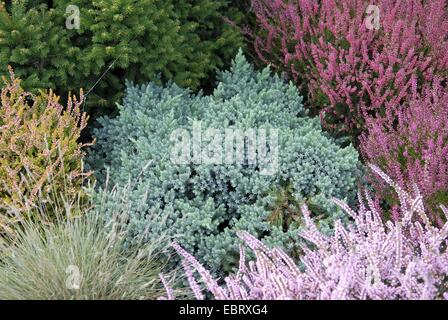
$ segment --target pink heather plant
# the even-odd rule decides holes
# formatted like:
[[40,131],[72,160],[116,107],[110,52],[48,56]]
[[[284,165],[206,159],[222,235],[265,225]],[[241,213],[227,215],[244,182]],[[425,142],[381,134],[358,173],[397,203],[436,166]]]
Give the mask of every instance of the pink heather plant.
[[[312,100],[310,107],[320,113],[323,124],[338,133],[346,132],[356,135],[363,131],[365,116],[383,116],[386,110],[395,108],[408,98],[412,75],[418,75],[419,90],[424,83],[432,82],[434,75],[447,77],[448,63],[448,18],[445,0],[272,0],[252,0],[259,27],[257,31],[249,35],[254,39],[255,50],[260,59],[280,70],[284,71],[298,83],[306,86]],[[380,30],[369,30],[366,25],[366,9],[369,5],[377,5],[380,10]]]
[[[416,83],[412,87],[413,94],[408,103],[399,107],[396,113],[387,112],[384,118],[370,119],[366,121],[367,132],[360,137],[360,149],[366,163],[375,163],[385,172],[403,189],[409,189],[415,183],[422,194],[431,219],[441,225],[439,204],[448,205],[448,91],[441,86],[439,82],[435,81],[432,87],[427,87],[420,96],[416,91]],[[396,218],[398,214],[398,201],[393,190],[380,179],[373,177],[372,181],[378,193],[379,197],[388,201]]]
[[[365,192],[366,205],[360,194],[360,204],[358,212],[353,211],[344,203],[334,199],[352,218],[355,222],[347,227],[337,222],[332,236],[326,236],[319,231],[312,221],[307,208],[303,207],[306,228],[300,235],[313,245],[304,248],[302,257],[303,271],[280,248],[271,249],[244,231],[238,235],[255,254],[255,260],[246,263],[244,250],[242,248],[239,271],[225,278],[222,284],[213,278],[209,272],[192,256],[176,243],[172,245],[183,258],[183,264],[192,289],[198,300],[204,298],[201,288],[194,278],[194,271],[198,272],[208,291],[217,299],[408,299],[448,299],[448,256],[447,251],[448,223],[441,228],[433,227],[426,215],[421,196],[416,187],[413,196],[396,184],[378,168],[372,165],[372,170],[381,177],[396,190],[401,204],[402,220],[394,222],[390,221],[383,222],[381,213],[375,207],[369,193]],[[168,299],[173,299],[172,291],[168,288]],[[443,207],[443,212],[448,216],[448,210]]]

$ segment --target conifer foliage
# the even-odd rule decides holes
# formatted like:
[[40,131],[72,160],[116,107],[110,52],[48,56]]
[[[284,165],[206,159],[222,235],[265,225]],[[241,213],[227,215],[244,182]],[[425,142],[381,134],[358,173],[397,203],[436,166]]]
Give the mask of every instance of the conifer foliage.
[[[0,57],[1,73],[5,73],[7,64],[13,65],[18,76],[22,78],[25,89],[52,88],[64,97],[69,90],[88,89],[95,84],[100,75],[113,63],[111,69],[102,80],[88,101],[88,106],[111,105],[121,96],[124,80],[128,78],[140,82],[156,79],[159,74],[162,79],[172,79],[179,85],[197,88],[202,80],[209,80],[210,73],[217,67],[221,67],[224,61],[229,61],[241,45],[241,37],[235,29],[223,22],[223,17],[227,16],[238,21],[238,13],[229,7],[226,0],[213,1],[207,0],[194,1],[188,0],[177,1],[171,0],[66,0],[44,1],[15,0],[7,5],[3,4],[0,8]],[[79,9],[79,30],[73,23],[73,6]],[[69,28],[65,25],[68,20]]]
[[[233,236],[237,230],[246,230],[293,253],[297,248],[297,228],[301,226],[300,204],[308,203],[322,228],[328,228],[341,212],[336,210],[329,199],[334,196],[350,200],[355,196],[354,188],[357,176],[358,154],[352,146],[342,148],[322,131],[318,118],[309,118],[301,103],[302,99],[294,85],[272,75],[268,67],[258,73],[240,52],[233,62],[231,69],[218,75],[219,82],[212,95],[195,95],[175,85],[161,87],[151,83],[140,87],[129,84],[123,106],[119,106],[120,114],[115,118],[100,118],[102,128],[95,131],[98,142],[89,160],[101,182],[108,181],[110,185],[126,186],[130,183],[129,195],[132,205],[129,219],[130,231],[128,239],[131,244],[143,237],[147,241],[165,231],[182,239],[184,245],[215,271],[230,270],[235,264],[235,254],[238,247]],[[208,139],[204,133],[210,130],[221,132],[239,130],[246,132],[251,129],[258,132],[257,145],[266,145],[266,154],[257,149],[257,161],[219,162],[194,161],[206,150],[225,149],[226,142],[217,135]],[[182,164],[173,161],[172,154],[177,144],[171,135],[179,130],[189,136],[195,132],[194,124],[201,122],[202,134],[202,149],[197,151],[196,145],[182,141],[192,159]],[[103,198],[104,213],[112,212],[117,200],[113,193]],[[259,140],[261,127],[270,133],[278,129],[278,139]],[[235,143],[232,148],[243,150],[250,146]],[[148,223],[148,218],[160,217],[157,223]],[[260,173],[274,162],[269,174]],[[221,158],[234,155],[223,150]],[[240,140],[250,141],[248,135]],[[110,168],[108,173],[103,166]]]

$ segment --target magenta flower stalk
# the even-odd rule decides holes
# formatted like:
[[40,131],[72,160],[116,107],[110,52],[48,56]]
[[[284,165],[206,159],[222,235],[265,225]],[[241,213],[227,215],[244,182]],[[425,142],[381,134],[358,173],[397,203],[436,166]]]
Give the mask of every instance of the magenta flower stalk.
[[[396,113],[387,112],[384,118],[371,118],[366,121],[367,130],[360,138],[360,149],[365,161],[376,164],[394,180],[401,188],[408,189],[412,188],[415,183],[422,195],[427,208],[429,218],[439,224],[443,224],[443,215],[439,207],[440,204],[448,205],[448,91],[440,85],[440,81],[435,80],[432,86],[427,86],[421,95],[414,90],[409,102],[397,108]],[[384,180],[373,177],[371,180],[377,192],[379,197],[390,199],[394,192]],[[392,204],[395,218],[398,214],[398,200],[396,204]]]
[[[320,112],[323,124],[338,133],[348,132],[356,135],[364,130],[364,117],[382,117],[385,110],[393,110],[408,99],[413,77],[418,76],[419,90],[423,88],[423,84],[432,82],[434,76],[444,76],[448,68],[448,18],[445,0],[424,1],[420,0],[287,0],[251,0],[257,20],[257,29],[248,33],[253,40],[255,50],[259,58],[279,70],[284,71],[301,86],[306,88],[312,99],[310,107]],[[366,10],[369,5],[376,5],[379,9],[379,30],[369,28]]]

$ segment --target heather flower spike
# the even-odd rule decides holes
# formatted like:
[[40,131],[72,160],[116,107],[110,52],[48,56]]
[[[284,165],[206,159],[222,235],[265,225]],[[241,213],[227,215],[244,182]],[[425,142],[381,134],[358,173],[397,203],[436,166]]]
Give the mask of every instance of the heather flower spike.
[[[429,224],[429,220],[422,218],[425,214],[418,188],[410,193],[399,187],[389,177],[377,167],[372,165],[371,169],[383,179],[395,187],[400,199],[407,203],[401,203],[401,216],[405,218],[400,221],[382,221],[380,214],[370,199],[365,200],[360,196],[360,205],[357,213],[339,200],[334,201],[354,219],[354,224],[346,227],[339,221],[335,223],[335,230],[332,236],[325,236],[317,229],[309,216],[306,206],[301,209],[308,223],[301,235],[313,243],[312,247],[304,246],[300,262],[296,264],[284,251],[278,248],[271,249],[247,232],[239,232],[238,235],[255,254],[255,260],[246,262],[245,253],[241,253],[242,261],[237,273],[228,275],[223,281],[214,280],[201,264],[178,245],[172,245],[181,256],[188,277],[192,277],[191,267],[198,271],[204,283],[215,299],[350,299],[446,299],[448,295],[443,288],[447,288],[448,260],[447,248],[448,222],[440,229]],[[193,290],[198,297],[203,295],[197,293],[198,287],[194,285]],[[447,213],[447,209],[442,206],[443,212]],[[303,265],[304,271],[300,270],[299,265]]]
[[320,113],[322,122],[328,128],[337,133],[348,133],[356,136],[364,131],[366,117],[382,117],[384,110],[392,114],[400,104],[409,101],[414,92],[420,92],[423,88],[422,84],[429,83],[438,75],[443,75],[448,67],[448,40],[445,35],[448,28],[448,19],[445,0],[422,1],[418,0],[399,1],[393,0],[380,0],[373,2],[366,0],[328,0],[324,1],[306,0],[251,0],[257,24],[247,35],[254,45],[254,49],[260,60],[284,72],[301,87],[306,87],[312,101],[309,107]]

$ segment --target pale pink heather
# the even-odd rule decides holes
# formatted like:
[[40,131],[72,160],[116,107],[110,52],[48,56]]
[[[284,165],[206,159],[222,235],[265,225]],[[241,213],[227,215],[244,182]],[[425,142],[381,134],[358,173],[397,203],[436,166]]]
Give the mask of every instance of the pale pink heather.
[[[371,169],[395,189],[401,202],[401,219],[396,221],[383,221],[381,212],[377,211],[368,191],[363,196],[359,195],[360,203],[357,211],[351,209],[341,201],[333,200],[352,217],[353,223],[345,227],[338,221],[331,236],[322,234],[314,224],[306,207],[301,208],[307,225],[300,235],[309,241],[309,246],[304,246],[301,260],[298,265],[281,249],[268,247],[245,231],[237,234],[255,254],[255,259],[247,262],[242,248],[238,273],[229,275],[222,281],[213,278],[207,270],[192,256],[176,243],[172,245],[182,258],[186,273],[197,299],[203,299],[204,295],[193,275],[193,270],[198,273],[204,287],[216,299],[408,299],[447,299],[448,256],[447,252],[448,222],[439,228],[432,225],[426,216],[422,198],[416,187],[411,194],[404,190],[376,166],[371,165]],[[448,216],[448,210],[442,206],[443,213]],[[174,298],[168,287],[168,298]]]

